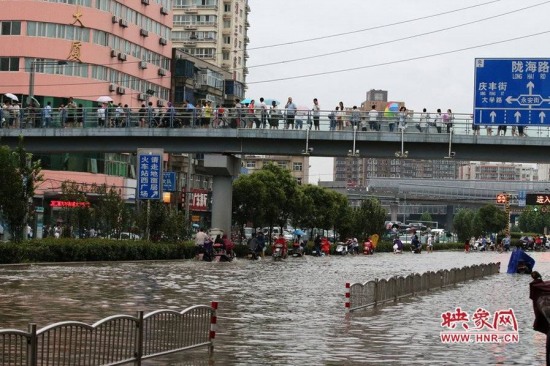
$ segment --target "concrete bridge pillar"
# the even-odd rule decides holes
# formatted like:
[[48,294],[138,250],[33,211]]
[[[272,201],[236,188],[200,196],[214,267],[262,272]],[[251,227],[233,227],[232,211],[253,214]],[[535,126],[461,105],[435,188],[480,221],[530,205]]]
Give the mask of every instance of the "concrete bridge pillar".
[[447,232],[451,232],[453,231],[454,211],[454,206],[452,205],[447,205],[446,212],[445,228]]
[[394,222],[398,221],[398,212],[399,202],[397,201],[393,201],[395,202],[390,203],[390,221]]
[[211,222],[213,227],[221,229],[230,236],[232,224],[232,182],[234,177],[238,176],[240,170],[241,160],[232,155],[205,154],[204,159],[204,163],[205,173],[213,176],[212,201],[212,217]]

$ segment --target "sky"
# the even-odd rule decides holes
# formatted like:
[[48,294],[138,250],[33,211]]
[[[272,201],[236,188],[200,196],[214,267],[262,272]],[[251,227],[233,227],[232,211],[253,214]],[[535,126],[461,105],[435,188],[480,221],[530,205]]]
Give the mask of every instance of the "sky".
[[[388,90],[389,101],[403,101],[410,110],[452,109],[456,113],[471,113],[473,108],[474,88],[474,58],[548,58],[550,39],[550,1],[532,0],[464,0],[460,1],[430,0],[386,0],[382,1],[350,0],[331,1],[323,0],[249,0],[250,12],[248,75],[246,96],[257,99],[262,96],[285,102],[290,95],[296,104],[310,106],[313,98],[317,98],[323,110],[333,109],[340,100],[347,106],[360,105],[366,98],[366,92],[372,89]],[[310,183],[333,180],[332,158],[311,157]],[[306,60],[293,61],[299,57]],[[320,56],[327,53],[335,53],[327,56]]]

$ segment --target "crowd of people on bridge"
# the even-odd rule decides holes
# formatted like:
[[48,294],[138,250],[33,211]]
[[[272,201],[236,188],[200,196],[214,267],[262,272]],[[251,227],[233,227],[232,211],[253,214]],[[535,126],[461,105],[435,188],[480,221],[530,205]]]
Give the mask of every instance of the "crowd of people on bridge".
[[[369,111],[360,110],[357,106],[347,107],[341,101],[333,109],[323,110],[318,99],[314,98],[309,106],[298,106],[290,96],[283,106],[273,99],[268,106],[264,98],[244,102],[237,98],[231,107],[215,105],[210,101],[203,101],[196,105],[186,100],[178,107],[169,101],[166,106],[156,106],[151,102],[144,103],[138,108],[131,108],[126,104],[110,102],[102,103],[96,108],[90,109],[77,104],[71,96],[67,102],[54,109],[49,101],[42,107],[37,107],[34,102],[24,109],[17,101],[4,101],[0,109],[0,118],[3,128],[96,127],[114,128],[129,127],[154,128],[250,128],[298,130],[307,128],[314,131],[321,129],[321,121],[328,125],[329,131],[338,131],[354,129],[360,132],[379,131],[397,132],[407,130],[430,133],[451,133],[458,120],[450,108],[445,113],[440,109],[430,113],[425,107],[420,113],[415,113],[403,106],[396,110],[379,111],[374,104]],[[469,124],[473,116],[461,120],[461,125],[468,125],[474,135],[480,135],[481,125]],[[511,126],[511,136],[526,136],[525,126]],[[499,125],[496,132],[496,136],[506,136],[507,126]],[[493,126],[487,125],[485,129],[488,136],[493,136]]]

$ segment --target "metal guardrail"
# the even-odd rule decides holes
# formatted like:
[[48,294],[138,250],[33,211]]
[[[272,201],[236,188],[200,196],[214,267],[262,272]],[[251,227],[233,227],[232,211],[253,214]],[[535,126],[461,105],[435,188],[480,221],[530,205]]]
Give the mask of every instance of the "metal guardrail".
[[431,271],[421,274],[415,273],[405,277],[401,276],[395,276],[388,279],[377,279],[363,283],[346,283],[346,298],[345,307],[347,311],[353,311],[372,306],[377,306],[389,302],[395,302],[402,298],[414,296],[436,289],[441,289],[472,280],[499,273],[500,269],[500,262],[492,263],[468,266],[461,268],[455,268],[448,270],[440,270],[436,272]]
[[36,324],[30,324],[28,332],[12,329],[0,329],[0,366],[11,366],[106,365],[120,365],[132,362],[137,366],[144,360],[207,345],[212,352],[216,320],[217,302],[212,302],[210,306],[204,305],[196,305],[179,312],[171,310],[158,310],[144,315],[140,311],[136,317],[127,315],[115,315],[101,320],[92,325],[75,321],[58,322],[37,330]]
[[[48,111],[44,108],[22,108],[16,111],[5,109],[0,109],[1,124],[3,128],[177,128],[236,128],[317,129],[312,110],[298,110],[292,119],[283,108],[273,112],[267,111],[263,113],[258,109],[252,114],[247,108],[235,108],[213,109],[207,112],[199,108],[189,109],[180,108],[148,107],[135,108],[114,106],[105,108],[79,108],[71,110],[58,108]],[[396,112],[378,112],[376,117],[369,116],[367,111],[346,111],[342,114],[334,114],[334,111],[324,110],[319,112],[318,129],[326,131],[340,131],[351,130],[357,125],[357,132],[382,132],[426,134],[450,134],[451,128],[454,135],[475,135],[481,133],[481,129],[485,130],[484,135],[497,135],[504,131],[498,131],[497,125],[472,126],[471,113],[454,113],[450,122],[444,123],[442,117],[432,113],[428,119],[421,113],[408,113],[404,116]],[[550,126],[542,125],[529,125],[523,129],[523,136],[550,137]],[[508,136],[519,135],[519,125],[508,126],[506,132]]]

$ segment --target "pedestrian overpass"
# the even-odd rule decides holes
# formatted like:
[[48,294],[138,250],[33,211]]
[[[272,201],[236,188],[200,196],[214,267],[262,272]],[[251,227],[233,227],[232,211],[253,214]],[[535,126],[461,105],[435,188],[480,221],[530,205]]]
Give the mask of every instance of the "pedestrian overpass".
[[546,163],[550,154],[550,129],[546,127],[529,128],[529,136],[501,136],[473,135],[471,130],[455,128],[451,133],[437,132],[422,133],[413,128],[398,132],[362,131],[349,129],[341,131],[290,130],[253,128],[238,129],[216,128],[56,128],[0,129],[0,140],[2,144],[16,147],[21,136],[27,151],[34,153],[54,153],[103,152],[122,153],[135,152],[139,148],[161,148],[168,153],[191,153],[237,155],[245,154],[262,155],[297,155],[304,154],[321,157],[402,158],[432,160],[447,158],[470,161]]

